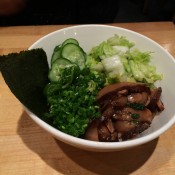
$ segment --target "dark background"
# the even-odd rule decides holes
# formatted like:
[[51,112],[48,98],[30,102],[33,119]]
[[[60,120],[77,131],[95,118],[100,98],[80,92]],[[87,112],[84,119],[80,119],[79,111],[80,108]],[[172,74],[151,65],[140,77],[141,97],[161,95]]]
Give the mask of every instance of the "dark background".
[[25,0],[25,5],[21,11],[13,14],[8,15],[0,16],[0,26],[27,25],[39,25],[62,24],[77,24],[100,23],[125,22],[135,22],[158,21],[175,21],[175,0],[85,0],[61,0]]

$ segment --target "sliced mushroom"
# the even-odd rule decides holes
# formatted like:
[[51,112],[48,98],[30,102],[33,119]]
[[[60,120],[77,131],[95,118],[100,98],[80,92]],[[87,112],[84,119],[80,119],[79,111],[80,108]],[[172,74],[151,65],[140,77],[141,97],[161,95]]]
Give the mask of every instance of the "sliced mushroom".
[[139,93],[131,93],[130,96],[129,94],[127,99],[129,103],[134,103],[145,104],[143,105],[147,104],[147,102],[149,99],[149,94],[146,92],[143,92]]
[[150,99],[150,103],[148,104],[148,108],[152,111],[156,111],[157,109],[157,103],[159,100],[162,92],[162,88],[160,86],[159,88],[153,89],[151,91]]
[[127,90],[128,92],[137,93],[144,92],[148,92],[149,94],[150,90],[149,87],[144,83],[139,83],[125,82],[121,82],[123,83],[118,83],[110,85],[105,87],[99,92],[97,96],[97,100],[99,103],[99,104],[104,101],[112,98],[118,94],[118,92],[121,92],[123,90]]
[[136,126],[137,125],[133,122],[125,121],[116,121],[115,123],[114,121],[114,126],[117,132],[129,132],[129,131],[134,129]]
[[158,111],[163,111],[165,108],[163,102],[159,99],[157,102]]
[[125,95],[125,97],[128,93],[128,90],[126,89],[122,89],[124,90],[118,91],[118,95],[119,97]]
[[[132,118],[132,114],[138,114],[138,116],[137,121],[151,123],[154,117],[152,113],[149,109],[145,108],[144,110],[136,110],[132,108],[127,107],[123,109],[122,112],[123,113],[127,115],[128,113],[128,117],[129,121],[134,120],[136,119]],[[129,117],[130,115],[130,119]]]
[[118,134],[115,130],[112,134],[111,132],[111,141],[118,141]]
[[95,141],[99,141],[97,128],[100,121],[101,120],[95,119],[97,120],[93,120],[89,125],[86,131],[85,135],[85,139]]
[[107,127],[106,126],[103,122],[100,122],[98,125],[97,129],[98,131],[98,137],[100,141],[110,141],[111,139],[111,134]]
[[133,120],[131,116],[131,113],[129,112],[124,108],[123,110],[117,110],[113,116],[111,117],[115,120],[124,121],[132,121]]
[[[112,116],[114,120],[123,121],[127,121],[129,122],[134,120],[135,121],[144,122],[151,123],[154,117],[153,113],[148,109],[146,108],[143,110],[136,110],[132,108],[128,107],[125,107],[124,109],[120,111],[116,111],[116,113]],[[138,115],[138,118],[135,118],[132,116],[133,114],[136,115],[134,114]]]
[[112,117],[114,113],[115,115],[115,111],[112,106],[111,104],[105,111],[104,109],[104,112],[102,114],[103,118],[107,119],[111,118],[111,115]]
[[116,107],[117,109],[121,109],[126,106],[127,102],[127,96],[121,96],[119,97],[113,98],[112,102],[111,103],[111,104],[115,110]]
[[115,129],[113,123],[111,119],[109,119],[105,121],[105,124],[106,126],[110,132],[110,133],[114,133]]
[[164,110],[164,106],[160,98],[162,90],[163,89],[159,88],[152,90],[144,83],[131,83],[125,82],[123,83],[119,83],[108,86],[104,88],[99,92],[97,97],[97,101],[100,107],[101,114],[102,114],[100,119],[97,119],[91,122],[89,126],[85,135],[85,138],[90,140],[107,142],[112,141],[121,141],[130,139],[134,137],[145,130],[149,127],[157,111],[161,111]]

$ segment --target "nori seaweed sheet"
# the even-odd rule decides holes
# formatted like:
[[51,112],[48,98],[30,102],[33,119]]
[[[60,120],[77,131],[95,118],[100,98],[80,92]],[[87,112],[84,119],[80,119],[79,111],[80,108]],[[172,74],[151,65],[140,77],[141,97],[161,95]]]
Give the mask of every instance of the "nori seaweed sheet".
[[45,51],[43,49],[39,48],[40,49],[37,49],[22,51],[19,53],[13,53],[6,55],[0,56],[0,70],[3,76],[6,83],[9,87],[12,92],[18,99],[21,103],[29,109],[35,114],[41,118],[48,109],[46,97],[45,97],[43,92],[45,87],[48,82],[48,73],[49,69],[48,65],[47,58]]

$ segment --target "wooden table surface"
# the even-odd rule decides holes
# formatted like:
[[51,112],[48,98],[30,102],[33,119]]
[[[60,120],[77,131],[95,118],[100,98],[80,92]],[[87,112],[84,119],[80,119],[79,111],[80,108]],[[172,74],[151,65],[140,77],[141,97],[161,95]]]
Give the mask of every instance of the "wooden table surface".
[[[10,91],[4,81],[0,73],[0,175],[38,175],[42,174],[47,175],[67,174],[80,175],[92,175],[96,174],[107,175],[125,175],[129,174],[138,175],[175,175],[175,126],[174,126],[160,137],[159,138],[141,146],[124,151],[108,153],[97,153],[80,150],[56,140],[49,134],[34,123],[26,113],[19,102]],[[44,35],[56,30],[66,27],[65,25],[54,25],[52,26],[31,26],[9,27],[0,27],[0,55],[12,52],[18,52],[27,49],[31,44]],[[175,57],[175,27],[173,23],[169,22],[159,22],[155,23],[135,23],[111,24],[112,25],[122,27],[136,31],[149,37],[161,45]]]

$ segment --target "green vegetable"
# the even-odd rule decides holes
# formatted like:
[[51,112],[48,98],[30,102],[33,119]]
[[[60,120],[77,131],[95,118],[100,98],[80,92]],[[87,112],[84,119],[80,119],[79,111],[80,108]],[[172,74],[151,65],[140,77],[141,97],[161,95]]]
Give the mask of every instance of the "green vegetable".
[[115,49],[107,42],[103,41],[105,42],[103,42],[99,45],[93,48],[92,49],[89,54],[89,55],[97,61],[100,61],[101,59],[115,55],[117,53]]
[[92,71],[103,72],[104,70],[104,68],[102,62],[99,61],[101,60],[96,59],[92,56],[91,55],[87,55],[86,66],[90,68]]
[[137,110],[144,110],[145,108],[146,107],[142,104],[138,103],[127,103],[127,106]]
[[105,70],[106,76],[107,74],[107,78],[109,81],[109,79],[114,81],[115,82],[125,81],[126,80],[125,71],[122,63],[119,56],[117,55],[115,55],[104,59],[101,61]]
[[152,59],[151,54],[153,53],[149,52],[141,52],[140,50],[136,49],[131,49],[134,45],[134,43],[126,39],[126,37],[122,36],[114,35],[114,36],[103,42],[91,50],[88,55],[87,66],[91,67],[89,68],[98,72],[104,72],[106,75],[106,84],[110,84],[111,82],[115,83],[116,82],[122,82],[126,81],[133,82],[142,82],[146,83],[150,86],[153,87],[155,82],[162,79],[162,75],[156,72],[156,68],[150,64]]
[[121,59],[123,63],[125,70],[127,74],[127,76],[131,76],[130,77],[135,79],[135,81],[139,82],[143,82],[148,84],[150,86],[154,86],[154,84],[157,80],[161,80],[163,76],[162,75],[157,73],[156,71],[156,67],[151,65],[150,63],[151,59],[151,52],[142,52],[137,49],[136,49],[129,53],[127,57],[124,57]]
[[[49,113],[46,114],[44,119],[60,130],[68,134],[78,137],[82,136],[84,134],[90,120],[94,118],[100,117],[99,108],[96,102],[96,96],[98,92],[104,85],[105,79],[103,74],[95,74],[91,72],[88,68],[84,68],[80,73],[78,77],[73,81],[71,85],[63,88],[60,82],[52,82],[47,85],[45,89],[45,93],[50,107]],[[64,76],[62,77],[66,77],[66,71]]]
[[131,113],[131,117],[134,119],[139,119],[140,117],[140,115],[136,113],[132,114]]
[[87,60],[87,66],[90,67],[91,70],[94,70],[98,72],[104,72],[106,75],[106,85],[109,84],[122,81],[126,81],[126,78],[123,65],[118,54],[120,52],[114,48],[109,42],[104,41],[99,45],[93,48],[92,49],[88,55]]
[[121,46],[125,46],[129,48],[133,47],[135,44],[134,43],[129,41],[130,40],[127,40],[125,36],[118,36],[116,33],[115,35],[107,40],[108,43],[112,46],[117,46],[115,45]]
[[59,45],[54,48],[54,52],[53,52],[51,60],[51,64],[53,64],[53,62],[59,58],[61,58],[61,45]]
[[[65,45],[70,44],[75,44],[72,46],[76,45],[78,49],[75,49],[77,53],[77,50],[80,50],[81,53],[82,49],[79,47],[79,43],[76,39],[72,38],[69,38],[67,39],[61,44],[57,45],[54,49],[51,59],[51,65],[52,65],[54,61],[60,58],[65,58],[69,59],[69,57],[64,57],[63,53],[62,53],[64,49],[63,49]],[[83,53],[83,58],[84,56],[84,51]],[[72,47],[68,47],[69,49]],[[71,57],[73,56],[71,55],[70,55]],[[74,54],[73,51],[72,53]],[[66,53],[68,53],[67,51]]]
[[63,87],[64,86],[72,83],[74,77],[75,77],[79,74],[80,68],[75,64],[64,58],[61,58],[57,59],[53,62],[48,76],[50,81],[53,82],[62,82]]
[[86,59],[86,54],[79,45],[77,41],[73,38],[69,38],[59,45],[54,49],[54,54],[59,55],[54,61],[52,59],[52,62],[48,77],[49,77],[50,83],[45,87],[44,92],[45,96],[47,97],[47,101],[49,106],[49,112],[44,115],[43,119],[49,123],[56,128],[68,134],[78,137],[80,137],[84,134],[90,120],[95,118],[100,117],[99,107],[96,103],[96,97],[99,90],[104,87],[105,81],[105,74],[101,72],[92,71],[85,63]]
[[79,43],[76,39],[72,38],[69,38],[65,40],[62,44],[62,46],[67,45],[65,44],[72,43],[78,45],[79,45]]
[[73,63],[77,64],[81,70],[85,67],[86,55],[82,48],[78,45],[73,43],[68,43],[64,45],[63,46],[61,52],[61,56],[62,58],[66,58],[67,59]]

